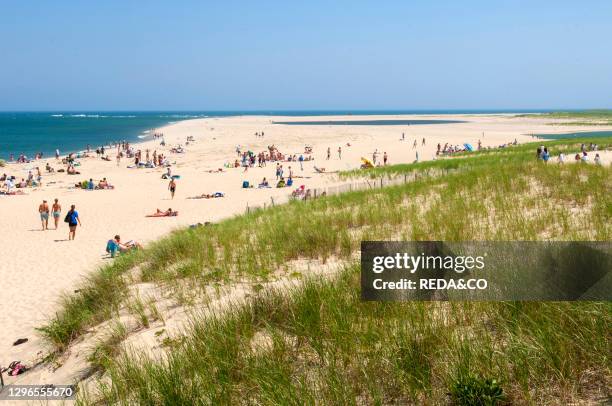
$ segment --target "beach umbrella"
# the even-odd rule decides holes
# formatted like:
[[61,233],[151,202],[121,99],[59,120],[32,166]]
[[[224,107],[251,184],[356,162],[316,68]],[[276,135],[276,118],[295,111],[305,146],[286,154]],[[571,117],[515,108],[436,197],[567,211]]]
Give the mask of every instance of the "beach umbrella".
[[465,143],[464,146],[468,151],[472,152],[474,149],[472,145],[468,143]]

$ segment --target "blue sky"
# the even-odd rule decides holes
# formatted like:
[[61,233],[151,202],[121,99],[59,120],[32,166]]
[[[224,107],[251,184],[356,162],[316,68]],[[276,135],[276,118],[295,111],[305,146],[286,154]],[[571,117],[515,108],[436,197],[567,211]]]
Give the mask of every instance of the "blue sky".
[[0,0],[0,110],[126,110],[321,109],[493,109],[516,108],[612,108],[612,1],[432,1],[178,1],[24,1]]

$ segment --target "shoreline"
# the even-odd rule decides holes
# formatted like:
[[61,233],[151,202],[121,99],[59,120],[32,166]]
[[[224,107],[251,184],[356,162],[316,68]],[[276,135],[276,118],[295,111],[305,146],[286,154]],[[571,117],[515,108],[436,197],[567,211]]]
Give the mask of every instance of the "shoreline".
[[[285,118],[308,117],[325,117],[340,116],[344,117],[373,116],[437,116],[464,115],[493,116],[498,115],[507,116],[519,114],[544,114],[555,110],[510,109],[506,110],[464,110],[460,109],[434,110],[316,110],[256,111],[212,111],[192,112],[170,111],[166,112],[152,111],[16,111],[8,111],[0,112],[0,116],[8,114],[43,114],[47,117],[52,117],[65,119],[74,118],[96,119],[101,118],[121,118],[126,117],[137,118],[139,114],[158,114],[172,121],[168,121],[162,125],[147,127],[127,137],[123,140],[106,140],[104,147],[109,146],[107,142],[118,141],[127,141],[131,143],[140,143],[139,139],[144,131],[155,131],[182,121],[197,119],[256,117],[281,117]],[[56,148],[62,151],[67,151],[75,153],[85,153],[87,142],[75,150],[68,150],[65,145],[59,144],[48,151],[42,150],[43,156],[53,157]],[[1,152],[7,156],[0,156],[0,160],[10,163],[8,160],[11,153],[17,157],[25,152]],[[102,145],[96,145],[93,141],[89,144],[94,150]]]

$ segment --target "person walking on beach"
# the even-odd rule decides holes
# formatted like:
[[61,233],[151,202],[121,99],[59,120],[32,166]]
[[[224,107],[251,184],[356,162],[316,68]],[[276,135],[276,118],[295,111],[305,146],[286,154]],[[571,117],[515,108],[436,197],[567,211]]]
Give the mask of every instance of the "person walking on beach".
[[78,226],[82,226],[78,212],[75,209],[75,205],[73,204],[70,209],[66,216],[64,221],[68,223],[69,229],[69,240],[75,240],[76,228]]
[[325,159],[329,160],[330,158],[331,153],[331,149],[329,146],[327,149],[327,158]]
[[401,141],[404,141],[405,139],[405,133],[402,133],[402,136]]
[[417,141],[415,138],[413,145],[413,149],[416,149],[418,144],[417,145]]
[[61,206],[59,203],[57,198],[54,199],[54,203],[52,206],[52,213],[54,221],[55,228],[57,231],[58,227],[58,224],[61,213]]
[[342,158],[341,159],[342,154],[342,149],[340,145],[338,148],[338,154],[340,161]]
[[39,209],[38,210],[39,212],[42,225],[42,231],[44,231],[48,229],[49,209],[49,207],[46,200],[42,200],[44,201],[39,205]]
[[383,158],[383,163],[385,167],[387,165],[388,157],[387,153],[385,152],[384,151]]
[[176,184],[174,178],[171,178],[168,187],[169,190],[171,195],[171,199],[173,199],[175,194],[176,188]]
[[276,179],[277,180],[280,178],[281,174],[280,164],[278,162],[276,165],[276,169],[275,173]]
[[426,141],[424,137],[422,140],[422,145],[424,146],[426,143]]

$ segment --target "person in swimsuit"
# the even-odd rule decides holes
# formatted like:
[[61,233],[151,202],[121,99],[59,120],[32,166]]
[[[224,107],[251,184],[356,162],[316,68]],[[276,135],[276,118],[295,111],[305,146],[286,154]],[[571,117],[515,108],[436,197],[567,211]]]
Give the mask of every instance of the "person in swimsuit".
[[76,229],[77,225],[81,226],[81,224],[78,212],[75,209],[75,205],[73,204],[70,209],[66,216],[65,222],[66,221],[68,223],[69,227],[69,240],[74,240],[75,238]]
[[176,184],[173,178],[171,178],[168,188],[171,194],[171,199],[173,199],[175,194],[176,186]]
[[55,200],[54,198],[54,203],[52,206],[52,214],[54,221],[56,231],[58,228],[58,224],[61,213],[61,206],[59,203],[57,197]]
[[49,207],[46,200],[42,200],[44,201],[39,205],[39,212],[42,225],[42,230],[44,231],[48,229],[49,209]]

